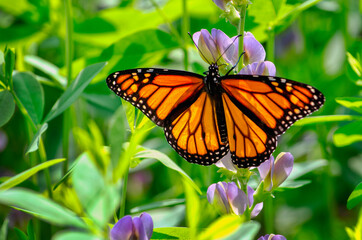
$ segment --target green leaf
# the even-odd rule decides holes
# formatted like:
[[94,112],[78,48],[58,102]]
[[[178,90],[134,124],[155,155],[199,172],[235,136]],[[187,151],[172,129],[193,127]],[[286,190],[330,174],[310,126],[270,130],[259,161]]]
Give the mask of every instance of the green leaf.
[[358,116],[350,115],[332,115],[330,116],[322,116],[310,117],[304,118],[298,121],[293,125],[296,126],[301,126],[315,124],[319,123],[336,122],[348,121],[357,120],[362,120],[362,117]]
[[188,183],[200,194],[202,193],[200,189],[186,173],[176,164],[166,155],[156,150],[146,149],[145,150],[138,152],[135,156],[135,158],[152,158],[158,160],[164,165],[169,168],[174,170],[181,174]]
[[45,132],[48,127],[48,124],[46,123],[44,123],[38,130],[34,136],[26,151],[26,154],[33,152],[37,150],[39,146],[41,135]]
[[54,185],[53,190],[54,191],[65,181],[69,178],[73,171],[75,167],[78,162],[76,161],[74,161],[64,176]]
[[152,235],[151,239],[173,239],[186,240],[190,240],[191,238],[190,230],[189,228],[179,227],[166,227],[164,228],[155,228]]
[[185,203],[185,199],[169,199],[167,200],[155,202],[141,206],[135,207],[130,210],[130,213],[136,213],[143,212],[154,209],[161,208],[170,207],[178,205],[183,204]]
[[359,113],[362,114],[362,98],[354,97],[344,97],[340,98],[336,98],[336,102],[338,103]]
[[66,159],[53,159],[55,160],[50,160],[38,165],[31,168],[23,172],[16,175],[17,176],[12,177],[6,181],[1,184],[0,185],[0,190],[6,190],[10,188],[12,188],[26,180],[38,172],[44,169],[54,165],[58,163],[62,162]]
[[66,87],[67,83],[67,82],[66,78],[59,73],[59,68],[53,64],[37,56],[29,55],[28,55],[24,57],[24,61],[34,67],[47,74],[48,75],[57,82],[58,85],[64,88]]
[[316,160],[300,163],[294,163],[293,169],[289,177],[288,176],[288,180],[292,180],[296,179],[313,171],[319,168],[321,168],[328,165],[328,161],[322,159],[320,160]]
[[124,108],[126,113],[126,117],[129,127],[132,133],[133,131],[134,133],[135,125],[136,110],[135,108],[132,104],[122,99],[122,105]]
[[4,71],[5,78],[7,82],[7,86],[8,84],[11,88],[12,82],[12,75],[15,64],[15,52],[14,48],[6,48],[4,53],[5,67],[5,73]]
[[18,240],[28,240],[28,238],[26,234],[19,229],[15,227],[14,230],[16,234],[16,235],[18,238]]
[[93,235],[90,233],[83,232],[69,231],[63,231],[58,233],[51,239],[56,240],[103,240],[105,239],[98,237],[100,236]]
[[286,181],[282,183],[279,187],[274,190],[277,191],[283,191],[287,189],[292,189],[299,188],[306,185],[311,183],[311,180],[302,180],[290,181],[287,179]]
[[14,73],[13,78],[14,90],[18,98],[22,104],[25,108],[35,125],[40,123],[43,116],[44,100],[44,94],[43,89],[39,82],[29,73],[23,72],[19,72],[15,74]]
[[353,57],[353,55],[348,52],[347,53],[347,59],[349,63],[350,66],[358,77],[362,77],[362,68],[361,64],[357,59]]
[[61,226],[69,226],[82,228],[86,228],[86,224],[71,211],[46,198],[45,197],[34,192],[26,189],[11,189],[4,191],[0,191],[0,203],[9,206],[15,207],[30,214],[40,218],[51,223]]
[[78,157],[76,161],[78,162],[72,174],[74,188],[81,203],[84,208],[86,213],[97,223],[101,226],[105,226],[107,222],[114,212],[119,203],[120,199],[120,188],[119,184],[113,185],[105,184],[103,177],[95,166],[87,153],[83,153]]
[[196,236],[198,227],[200,223],[200,216],[201,212],[200,203],[200,199],[195,190],[188,181],[183,181],[184,185],[185,192],[186,206],[186,221],[189,227],[190,227],[191,235],[194,238]]
[[8,228],[9,220],[8,218],[5,218],[2,224],[0,231],[0,239],[4,240],[7,239],[7,232]]
[[9,91],[5,90],[1,91],[0,89],[0,127],[4,125],[10,120],[14,113],[15,109],[15,105],[14,100],[12,95]]
[[210,224],[206,230],[199,234],[198,239],[202,240],[215,239],[221,239],[227,236],[236,231],[242,224],[242,218],[236,215],[225,215],[221,217],[220,217]]
[[124,109],[121,105],[117,110],[111,119],[108,133],[108,137],[110,144],[111,157],[111,161],[113,166],[116,166],[118,161],[119,161],[123,146],[124,142],[125,144],[127,131],[125,120],[125,114]]
[[274,10],[277,15],[279,11],[284,4],[285,6],[286,0],[272,0],[272,2],[274,9]]
[[225,240],[251,240],[256,239],[256,236],[260,228],[260,224],[258,222],[252,221],[248,221],[250,222],[243,223],[235,232],[224,238],[222,239]]
[[101,70],[107,63],[103,62],[101,63],[97,63],[89,66],[82,70],[74,81],[70,85],[65,91],[55,104],[54,104],[52,108],[45,118],[43,122],[47,122],[51,120],[60,114],[65,110],[78,98],[85,88],[91,81]]
[[28,240],[33,240],[38,239],[35,235],[33,222],[31,219],[28,223],[27,230]]
[[356,206],[356,205],[362,201],[362,182],[357,185],[357,186],[354,190],[349,197],[347,201],[347,208],[350,210]]
[[338,147],[342,147],[350,145],[354,143],[362,141],[362,120],[358,121],[356,121],[343,126],[336,130],[333,136],[333,140],[334,144]]

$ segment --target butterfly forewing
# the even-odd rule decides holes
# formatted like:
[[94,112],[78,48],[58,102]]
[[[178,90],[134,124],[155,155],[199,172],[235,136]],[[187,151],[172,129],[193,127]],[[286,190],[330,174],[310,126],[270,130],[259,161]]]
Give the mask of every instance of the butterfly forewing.
[[107,79],[108,87],[112,90],[119,96],[128,101],[138,108],[156,124],[163,127],[165,123],[166,118],[170,116],[170,113],[179,107],[185,107],[192,103],[192,99],[196,98],[204,84],[201,75],[181,71],[162,69],[153,69],[155,68],[143,69],[134,69],[116,72],[109,75]]
[[270,135],[279,135],[285,132],[295,121],[308,115],[320,108],[323,104],[325,100],[321,92],[309,85],[282,78],[266,76],[248,75],[234,75],[222,77],[221,82],[222,87],[228,94],[235,105],[251,119]]
[[210,97],[210,95],[203,91],[194,103],[169,124],[170,126],[164,128],[166,137],[170,145],[183,157],[189,162],[204,165],[209,165],[215,163],[225,155],[229,151],[227,142],[222,143],[219,132],[216,115],[214,99]]

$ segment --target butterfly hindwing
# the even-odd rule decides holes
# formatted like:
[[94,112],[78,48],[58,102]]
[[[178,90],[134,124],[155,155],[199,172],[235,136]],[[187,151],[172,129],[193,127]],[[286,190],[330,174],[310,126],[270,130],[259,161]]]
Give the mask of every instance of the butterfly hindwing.
[[282,78],[266,76],[250,75],[234,75],[221,77],[221,84],[223,88],[228,94],[236,106],[246,114],[251,119],[271,135],[279,135],[283,133],[296,121],[306,116],[319,109],[323,104],[325,100],[323,94],[315,88],[309,85]]
[[112,90],[119,96],[128,101],[139,109],[156,124],[163,127],[165,123],[166,118],[169,117],[171,112],[176,109],[191,104],[204,85],[202,76],[188,72],[183,71],[149,68],[150,69],[141,68],[139,69],[133,69],[115,72],[109,75],[107,79],[108,87]]
[[170,126],[164,128],[166,137],[170,145],[183,157],[189,162],[204,165],[210,165],[216,162],[224,156],[229,151],[227,142],[223,143],[221,140],[218,127],[214,99],[207,93],[203,91],[194,103],[171,122],[166,124]]

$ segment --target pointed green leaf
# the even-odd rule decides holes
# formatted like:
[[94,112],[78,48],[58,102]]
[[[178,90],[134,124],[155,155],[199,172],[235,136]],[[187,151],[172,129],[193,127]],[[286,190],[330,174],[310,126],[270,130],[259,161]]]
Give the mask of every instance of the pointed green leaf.
[[45,132],[48,127],[48,124],[46,123],[44,123],[38,130],[34,136],[26,151],[27,154],[31,152],[33,152],[37,150],[39,146],[41,135]]
[[5,218],[2,224],[0,231],[0,239],[4,239],[3,240],[7,239],[8,226],[9,220],[8,218]]
[[338,147],[342,147],[350,145],[354,143],[362,141],[362,120],[358,121],[356,121],[348,124],[336,130],[333,136],[333,140],[334,144]]
[[354,97],[343,97],[341,98],[336,98],[336,102],[359,113],[362,114],[362,98]]
[[26,234],[19,229],[18,228],[14,228],[16,235],[18,238],[18,240],[28,240],[28,238]]
[[58,85],[63,86],[61,87],[65,88],[67,84],[66,78],[63,76],[59,74],[59,68],[50,62],[47,61],[37,56],[28,55],[24,57],[25,62],[38,69],[43,72],[47,74],[52,78],[57,81]]
[[55,240],[104,240],[104,239],[90,233],[83,232],[69,231],[64,231],[56,234],[52,239]]
[[43,122],[47,122],[51,120],[60,114],[64,111],[78,98],[85,88],[91,81],[101,70],[107,63],[103,62],[101,63],[97,63],[89,66],[82,70],[74,81],[70,85],[65,91],[54,105],[50,111],[45,118]]
[[9,91],[5,90],[0,91],[0,127],[6,124],[11,118],[14,113],[15,109],[15,105],[14,100],[12,95]]
[[30,214],[45,220],[51,223],[62,226],[70,226],[75,227],[86,228],[86,224],[71,211],[50,200],[39,194],[29,190],[25,189],[11,189],[4,191],[0,191],[0,203],[9,206],[15,207]]
[[160,161],[161,163],[167,167],[176,171],[181,174],[188,183],[200,194],[201,194],[201,190],[186,173],[166,155],[158,151],[149,149],[145,149],[145,150],[138,152],[135,156],[135,158],[153,158]]
[[39,82],[36,80],[32,74],[24,72],[19,72],[15,74],[14,73],[13,78],[14,90],[18,98],[22,104],[25,108],[35,125],[40,123],[43,116],[44,100],[44,94],[43,89]]
[[362,120],[362,117],[358,116],[350,115],[332,115],[328,116],[322,116],[310,117],[304,118],[298,121],[293,125],[296,126],[302,126],[312,124],[334,122],[350,121],[355,120]]
[[39,239],[35,237],[34,227],[33,222],[31,219],[28,223],[27,230],[28,240],[32,240]]
[[152,235],[151,239],[171,239],[186,240],[190,240],[191,238],[190,230],[189,228],[181,227],[165,227],[163,228],[155,228]]
[[12,188],[26,180],[38,172],[44,169],[54,165],[58,163],[62,162],[66,159],[53,159],[55,160],[50,160],[48,161],[31,168],[23,172],[16,175],[17,176],[12,177],[6,181],[1,184],[0,185],[0,190],[6,190],[10,188]]
[[355,207],[355,206],[361,202],[362,202],[362,182],[357,185],[357,186],[353,191],[349,197],[347,201],[347,208],[350,210]]

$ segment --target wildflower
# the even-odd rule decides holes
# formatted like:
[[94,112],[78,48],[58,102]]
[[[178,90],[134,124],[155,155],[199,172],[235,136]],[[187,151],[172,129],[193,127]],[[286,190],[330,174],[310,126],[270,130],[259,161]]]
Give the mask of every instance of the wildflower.
[[125,216],[118,221],[111,230],[110,235],[110,240],[147,240],[151,239],[152,234],[153,230],[153,223],[152,219],[150,215],[146,213],[142,213],[139,217],[135,217],[132,219],[130,215]]
[[258,75],[275,76],[276,72],[276,70],[275,66],[272,62],[268,61],[265,61],[261,62],[256,62],[247,65],[243,68],[241,70],[238,74],[251,75]]
[[225,182],[218,182],[218,183],[210,185],[207,191],[207,198],[210,204],[211,204],[222,214],[228,214],[230,213],[238,215],[242,215],[246,209],[247,203],[248,201],[246,195],[242,190],[238,188],[234,182],[227,183]]
[[213,0],[213,1],[221,10],[225,11],[228,3],[233,2],[230,0]]
[[271,191],[273,190],[282,184],[290,174],[292,170],[294,158],[291,153],[287,152],[281,152],[277,157],[275,161],[274,162],[274,157],[272,157],[268,160],[261,164],[258,168],[259,173],[261,178],[264,182],[264,190],[267,191]]
[[[247,186],[248,196],[248,204],[250,209],[253,205],[254,201],[254,197],[253,195],[255,191],[254,190],[254,189],[249,186]],[[261,202],[262,203],[257,203],[253,209],[252,210],[250,215],[252,219],[253,218],[255,217],[259,214],[263,207],[263,203]]]
[[280,235],[268,234],[259,238],[257,239],[260,240],[287,240],[284,236]]

